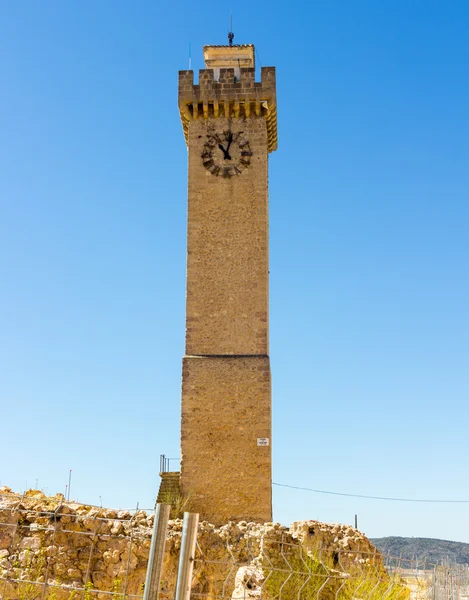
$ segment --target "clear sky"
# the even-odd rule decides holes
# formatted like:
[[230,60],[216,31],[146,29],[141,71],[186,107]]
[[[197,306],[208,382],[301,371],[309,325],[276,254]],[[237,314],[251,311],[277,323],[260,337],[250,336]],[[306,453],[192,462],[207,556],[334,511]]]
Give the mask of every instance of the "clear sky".
[[[277,67],[279,150],[270,156],[271,352],[273,375],[273,466],[275,483],[353,494],[428,499],[469,500],[468,459],[469,348],[469,78],[469,3],[465,0],[319,0],[304,2],[241,3],[232,7],[235,42],[256,44],[258,65]],[[52,494],[63,490],[73,468],[71,496],[85,502],[110,506],[152,508],[158,487],[159,454],[178,457],[181,369],[184,346],[185,248],[187,155],[177,109],[177,70],[187,68],[190,43],[193,69],[203,68],[201,46],[226,43],[230,6],[224,3],[103,0],[74,2],[25,0],[0,3],[0,315],[1,483],[18,491],[37,486]],[[275,486],[274,518],[284,523],[305,518],[352,523],[356,512],[360,528],[370,536],[399,535],[438,537],[469,542],[469,505],[391,502],[327,495]]]

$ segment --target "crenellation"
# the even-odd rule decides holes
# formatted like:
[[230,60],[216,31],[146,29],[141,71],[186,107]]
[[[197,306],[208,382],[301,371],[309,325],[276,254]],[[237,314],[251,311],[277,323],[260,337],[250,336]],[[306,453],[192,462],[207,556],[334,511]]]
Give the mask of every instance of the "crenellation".
[[276,81],[276,74],[275,67],[261,67],[261,81],[263,85],[270,87],[275,91]]
[[255,82],[255,69],[246,67],[240,69],[240,80],[243,86],[243,87],[247,88],[249,87],[253,87],[253,86]]
[[261,81],[255,81],[255,68],[244,67],[240,69],[240,77],[235,79],[235,68],[220,68],[219,73],[219,78],[215,80],[214,69],[199,69],[199,84],[194,83],[194,70],[183,70],[179,71],[179,94],[181,97],[181,92],[190,91],[196,88],[204,81],[204,86],[211,90],[216,90],[223,84],[234,84],[239,85],[240,89],[244,89],[252,87],[256,87],[275,95],[276,81],[276,74],[275,67],[261,67]]
[[184,89],[187,85],[187,89],[191,89],[194,84],[194,72],[191,70],[182,70],[180,71],[179,72],[179,90],[184,87]]
[[234,68],[220,68],[219,82],[222,83],[229,84],[233,84],[235,80],[235,72]]
[[213,69],[199,69],[199,91],[203,94],[207,92],[213,88],[214,80],[214,73]]
[[235,79],[234,69],[229,68],[225,69],[220,69],[220,75],[218,81],[214,77],[214,73],[213,69],[201,69],[199,72],[199,84],[194,84],[194,71],[180,71],[179,76],[179,101],[190,101],[193,95],[204,90],[211,97],[214,95],[219,95],[221,90],[232,90],[249,95],[248,92],[254,90],[262,94],[264,99],[275,98],[275,67],[262,67],[261,75],[262,73],[261,81],[255,81],[254,73],[254,69],[247,68],[241,69],[240,78]]
[[188,125],[191,120],[201,118],[239,117],[244,118],[263,117],[267,122],[267,130],[269,134],[268,147],[269,152],[276,150],[277,146],[276,84],[275,67],[261,67],[261,81],[255,81],[255,69],[251,67],[242,67],[239,71],[239,79],[236,78],[236,70],[232,67],[219,69],[217,80],[214,69],[199,69],[199,83],[194,85],[194,72],[190,70],[180,71],[179,76],[179,107],[185,138],[188,143]]

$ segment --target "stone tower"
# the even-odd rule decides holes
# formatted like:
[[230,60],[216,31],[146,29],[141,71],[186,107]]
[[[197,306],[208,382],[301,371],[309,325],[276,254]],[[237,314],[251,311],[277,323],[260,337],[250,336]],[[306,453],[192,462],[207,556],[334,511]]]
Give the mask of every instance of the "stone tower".
[[277,148],[276,89],[274,67],[261,68],[261,82],[255,82],[254,45],[204,46],[205,68],[199,72],[199,84],[194,84],[193,71],[180,71],[179,76],[179,108],[188,151],[188,219],[187,252],[186,354],[183,360],[181,448],[181,491],[189,496],[189,509],[216,524],[231,519],[265,521],[272,520],[271,483],[271,384],[268,339],[268,154]]

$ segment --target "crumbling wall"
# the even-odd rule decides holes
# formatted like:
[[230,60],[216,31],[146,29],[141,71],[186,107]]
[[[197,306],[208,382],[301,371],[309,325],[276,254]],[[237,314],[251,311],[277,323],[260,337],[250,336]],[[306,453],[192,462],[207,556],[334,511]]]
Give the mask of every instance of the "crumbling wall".
[[[34,489],[20,497],[7,488],[0,488],[0,597],[9,600],[33,600],[46,598],[50,600],[106,599],[142,596],[149,553],[154,517],[140,510],[133,513],[65,501],[62,493],[50,498]],[[193,586],[194,595],[203,594],[219,597],[238,598],[246,578],[252,580],[246,587],[264,586],[266,593],[270,589],[265,581],[269,573],[275,571],[275,577],[270,578],[269,585],[281,585],[278,574],[288,575],[286,564],[290,561],[290,569],[297,569],[295,561],[305,562],[305,558],[312,557],[324,564],[326,575],[368,569],[382,577],[387,577],[380,556],[365,536],[351,527],[308,521],[294,523],[290,529],[275,523],[258,524],[242,522],[217,527],[207,522],[200,523]],[[169,600],[174,594],[182,530],[182,519],[169,521],[160,598]],[[217,595],[222,588],[227,595]]]
[[[125,587],[128,594],[140,594],[145,577],[154,517],[142,511],[131,514],[127,511],[118,511],[65,501],[61,493],[52,498],[32,489],[22,497],[9,493],[8,489],[2,488],[0,500],[0,576],[4,578],[8,598],[26,596],[36,598],[33,582],[47,582],[50,597],[54,592],[57,600],[70,597],[70,592],[86,586],[91,589],[106,591],[120,591]],[[104,600],[108,595],[95,595]]]

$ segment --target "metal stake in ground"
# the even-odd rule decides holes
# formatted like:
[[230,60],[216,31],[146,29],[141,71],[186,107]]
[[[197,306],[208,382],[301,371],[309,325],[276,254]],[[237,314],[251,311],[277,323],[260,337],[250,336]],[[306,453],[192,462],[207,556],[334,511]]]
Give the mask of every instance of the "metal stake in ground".
[[151,541],[150,551],[146,576],[143,600],[157,600],[158,596],[161,577],[163,564],[166,535],[171,506],[167,504],[157,504],[156,507],[154,525]]
[[182,537],[175,597],[175,600],[190,600],[192,574],[195,555],[195,550],[199,518],[199,514],[185,512],[184,515]]

